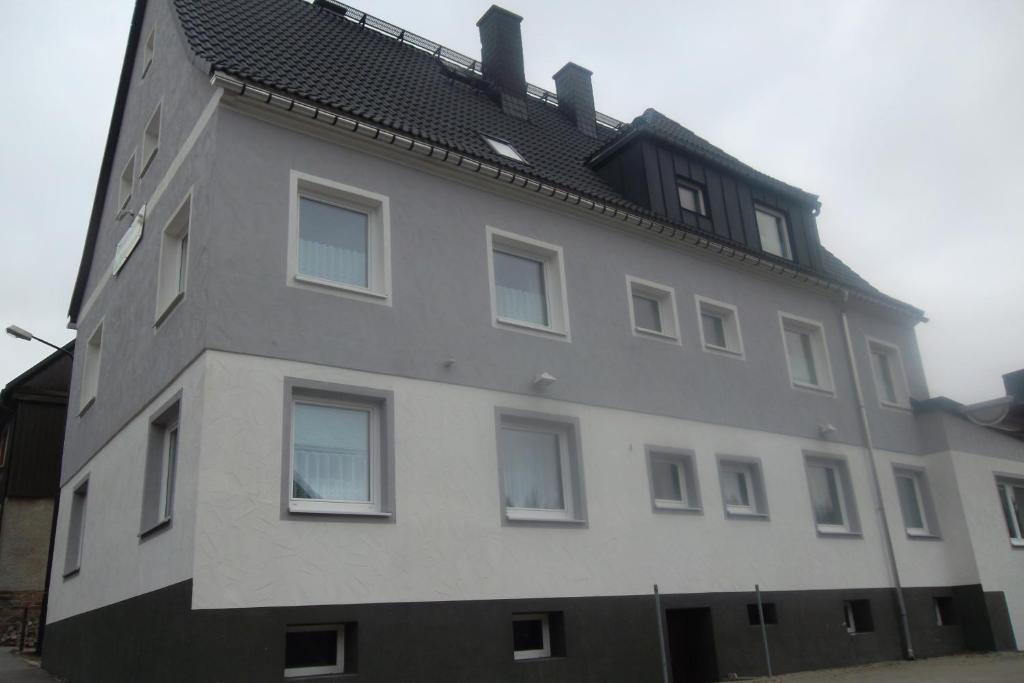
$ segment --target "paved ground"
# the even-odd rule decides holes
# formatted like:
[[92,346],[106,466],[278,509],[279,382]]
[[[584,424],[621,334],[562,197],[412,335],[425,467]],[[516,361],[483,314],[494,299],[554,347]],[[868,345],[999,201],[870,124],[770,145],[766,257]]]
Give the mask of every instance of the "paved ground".
[[10,648],[0,646],[0,683],[52,683],[56,680],[40,669],[37,662],[31,663],[13,652]]
[[952,656],[928,659],[911,662],[886,662],[858,667],[789,674],[769,679],[756,679],[764,683],[769,681],[781,683],[1024,683],[1024,652]]

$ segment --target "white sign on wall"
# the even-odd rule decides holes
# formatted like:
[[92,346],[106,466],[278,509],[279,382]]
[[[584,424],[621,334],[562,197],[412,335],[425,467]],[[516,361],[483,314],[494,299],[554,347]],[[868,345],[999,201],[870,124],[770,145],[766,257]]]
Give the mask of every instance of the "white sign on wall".
[[146,210],[146,205],[142,205],[128,229],[117,244],[112,265],[112,275],[116,277],[140,241],[143,233],[144,221]]

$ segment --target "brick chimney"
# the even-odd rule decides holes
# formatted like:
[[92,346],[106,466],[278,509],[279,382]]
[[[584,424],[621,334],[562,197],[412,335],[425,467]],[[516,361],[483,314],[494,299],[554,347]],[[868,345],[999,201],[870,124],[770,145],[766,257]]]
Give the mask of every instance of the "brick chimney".
[[553,77],[555,83],[559,109],[574,123],[581,132],[592,137],[596,137],[596,116],[592,84],[591,80],[592,72],[572,62],[568,62]]
[[482,48],[481,59],[483,76],[496,91],[504,111],[520,118],[527,118],[525,98],[527,86],[525,76],[521,30],[522,17],[493,4],[477,22],[480,34]]

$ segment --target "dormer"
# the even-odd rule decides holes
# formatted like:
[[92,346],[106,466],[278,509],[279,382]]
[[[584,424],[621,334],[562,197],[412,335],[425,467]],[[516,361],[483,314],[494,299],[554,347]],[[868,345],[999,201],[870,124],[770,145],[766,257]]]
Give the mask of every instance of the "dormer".
[[591,157],[589,164],[614,189],[631,202],[670,222],[705,234],[710,238],[786,264],[822,273],[821,249],[815,219],[820,206],[817,196],[774,179],[749,167],[653,109],[649,109]]

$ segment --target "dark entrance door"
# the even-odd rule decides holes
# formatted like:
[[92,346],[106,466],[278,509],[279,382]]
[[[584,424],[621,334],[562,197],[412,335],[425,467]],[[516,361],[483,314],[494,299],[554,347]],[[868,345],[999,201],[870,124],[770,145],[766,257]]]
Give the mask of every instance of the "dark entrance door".
[[671,609],[666,611],[669,652],[673,683],[706,683],[719,680],[710,608],[688,608],[686,609]]

